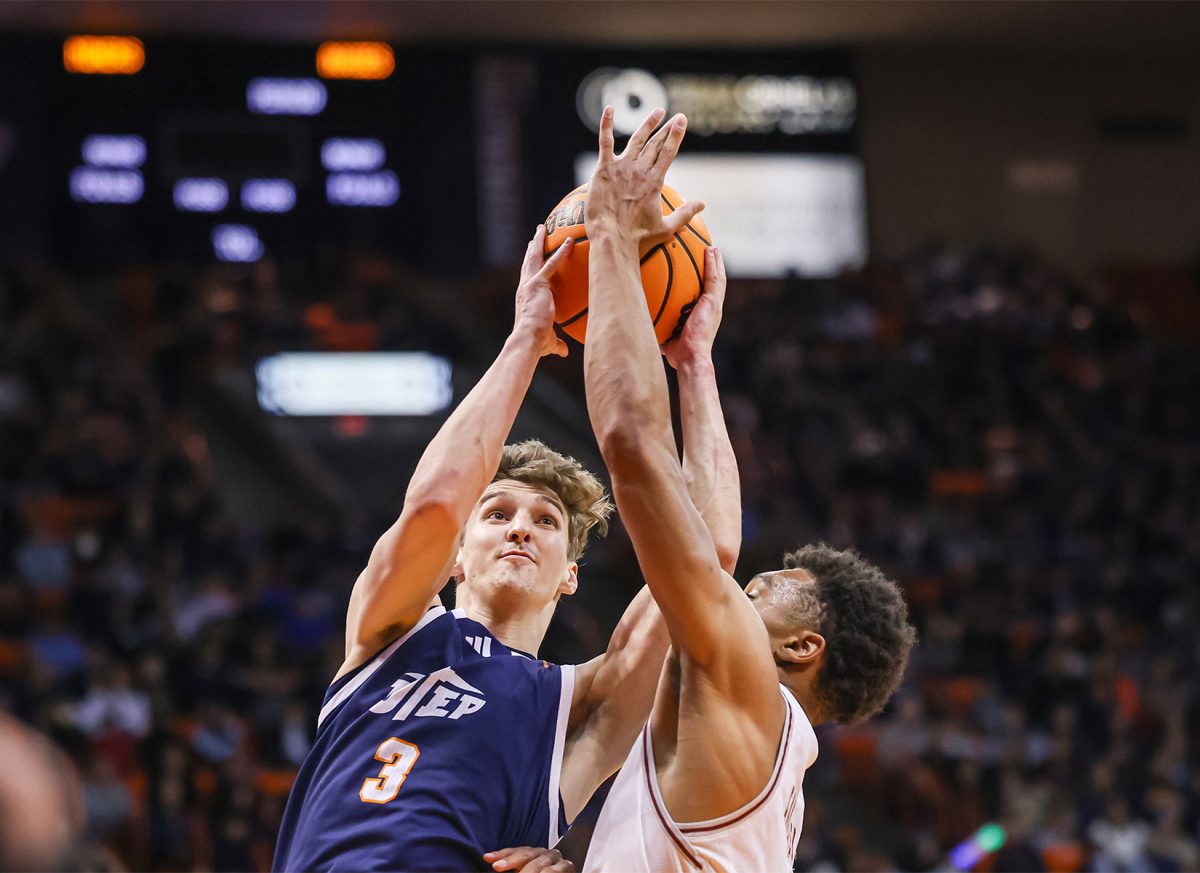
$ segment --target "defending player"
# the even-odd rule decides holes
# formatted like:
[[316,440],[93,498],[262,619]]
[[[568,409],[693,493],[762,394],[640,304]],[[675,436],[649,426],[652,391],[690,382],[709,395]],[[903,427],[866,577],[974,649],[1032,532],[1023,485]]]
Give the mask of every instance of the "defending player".
[[[585,366],[589,414],[613,483],[614,496],[648,584],[664,614],[673,646],[647,727],[629,755],[603,809],[590,846],[584,871],[791,871],[803,815],[802,779],[818,752],[812,725],[827,720],[853,723],[879,711],[901,679],[914,636],[900,591],[878,571],[855,554],[813,545],[787,557],[784,569],[756,576],[744,593],[720,563],[710,534],[689,498],[675,454],[665,377],[640,286],[638,252],[644,238],[662,233],[659,191],[684,134],[686,120],[678,115],[652,137],[663,112],[652,113],[619,156],[613,154],[612,109],[606,108],[601,125],[599,159],[590,183],[587,216],[590,268],[589,319]],[[720,254],[709,248],[705,272],[724,273]]]
[[[378,542],[353,592],[347,615],[346,661],[324,699],[315,744],[298,775],[281,827],[274,865],[277,870],[487,870],[482,853],[508,846],[552,846],[598,786],[619,766],[649,711],[668,640],[660,615],[646,589],[636,597],[619,624],[605,654],[578,667],[552,665],[534,658],[560,596],[575,591],[579,558],[591,526],[603,527],[609,507],[598,482],[578,465],[534,442],[501,449],[541,355],[566,352],[553,330],[553,305],[548,280],[571,248],[567,244],[542,265],[543,227],[527,249],[513,331],[497,359],[428,446],[410,481],[400,519]],[[736,470],[722,421],[706,422],[693,414],[697,426],[685,432],[685,459],[699,506],[714,507],[713,492],[737,491]],[[713,533],[732,567],[740,540],[740,518],[713,510]],[[457,608],[447,613],[436,596],[450,574],[457,577]],[[688,384],[684,400],[711,390],[699,377]]]

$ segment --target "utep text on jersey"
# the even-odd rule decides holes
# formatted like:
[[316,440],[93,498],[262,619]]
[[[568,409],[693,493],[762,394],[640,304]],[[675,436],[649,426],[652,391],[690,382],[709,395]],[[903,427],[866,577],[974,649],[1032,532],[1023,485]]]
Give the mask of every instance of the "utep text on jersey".
[[415,627],[361,667],[331,685],[319,717],[316,740],[297,777],[284,814],[274,860],[275,871],[464,871],[489,869],[481,854],[509,846],[553,846],[567,827],[559,793],[559,776],[574,679],[574,667],[559,667],[508,649],[479,623],[439,606],[429,610]]

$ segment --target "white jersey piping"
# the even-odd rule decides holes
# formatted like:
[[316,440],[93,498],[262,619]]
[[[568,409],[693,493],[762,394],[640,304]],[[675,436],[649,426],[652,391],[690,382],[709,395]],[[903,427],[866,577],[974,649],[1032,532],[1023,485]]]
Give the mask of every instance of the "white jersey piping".
[[[643,734],[643,749],[645,776],[651,799],[657,815],[673,840],[691,863],[698,868],[703,868],[687,838],[688,834],[701,834],[721,829],[736,824],[756,811],[767,801],[780,781],[790,743],[793,717],[790,704],[785,695],[785,719],[774,767],[771,776],[757,796],[731,813],[709,820],[679,824],[671,817],[659,789],[652,745],[651,729],[648,721]],[[781,687],[781,694],[786,694]]]
[[561,767],[563,760],[566,736],[573,696],[575,669],[574,665],[564,665],[560,668],[560,697],[551,765],[548,794],[550,816],[548,848],[553,848],[562,836],[559,832],[560,786]]
[[317,724],[318,729],[327,717],[331,714],[368,680],[396,650],[421,629],[437,618],[446,613],[445,607],[439,605],[427,610],[417,624],[382,651],[365,667],[339,690],[320,711]]

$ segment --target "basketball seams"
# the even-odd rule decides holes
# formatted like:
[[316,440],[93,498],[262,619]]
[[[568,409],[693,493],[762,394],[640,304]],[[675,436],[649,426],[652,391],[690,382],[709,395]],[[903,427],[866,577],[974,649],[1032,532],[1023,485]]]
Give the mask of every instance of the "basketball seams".
[[692,265],[697,277],[700,289],[703,289],[703,275],[689,247],[682,238],[680,232],[673,235],[683,249]]
[[661,250],[667,262],[667,281],[662,300],[658,311],[653,320],[653,324],[656,328],[659,321],[666,307],[671,295],[674,275],[674,260],[664,243],[656,247],[651,254],[655,251]]
[[[674,237],[686,254],[695,272],[699,288],[703,290],[703,275],[689,247],[682,237],[680,233],[675,233]],[[666,195],[660,192],[660,196],[670,211],[674,212],[676,208]],[[681,310],[679,319],[675,328],[672,333],[673,339],[685,319],[684,310]],[[703,241],[703,239],[688,223],[687,229]],[[654,320],[656,327],[658,319]]]
[[[544,252],[544,260],[548,260],[554,256],[566,241],[564,238],[563,242],[548,252]],[[578,237],[573,237],[576,247],[581,243],[589,241],[587,235],[582,235]]]
[[694,229],[690,223],[685,226],[684,230],[687,230],[699,239],[706,247],[711,246],[711,242]]
[[588,307],[584,307],[584,308],[569,318],[562,322],[555,322],[555,325],[559,327],[564,327],[569,326],[588,314]]
[[[690,222],[683,228],[690,232],[700,240],[706,247],[711,246],[711,242],[693,228]],[[666,196],[660,192],[660,197],[672,212],[677,208],[670,201]]]
[[[672,239],[656,246],[638,260],[643,276],[643,288],[650,292],[645,282],[662,283],[661,299],[652,320],[656,334],[664,316],[671,303],[674,292],[675,266],[675,255],[672,250],[677,244],[682,246],[695,275],[700,292],[703,287],[702,269],[689,243],[682,237],[682,228]],[[563,320],[554,322],[554,326],[578,341],[583,342],[582,335],[576,335],[583,329],[579,323],[585,324],[589,311],[585,291],[581,293],[572,291],[567,299],[585,305]],[[572,226],[559,226],[553,236],[559,236],[559,243],[543,255],[548,260],[556,255],[568,237],[574,239],[577,247],[587,245],[588,237],[584,228]],[[677,336],[694,302],[675,312],[675,324],[671,338]],[[666,260],[666,276],[662,275],[657,266],[647,266],[660,249]],[[660,198],[665,206],[664,216],[673,212],[677,209],[668,196],[660,191]],[[586,195],[589,186],[583,184],[564,199],[564,203],[579,195]],[[689,223],[686,228],[694,238],[708,246],[708,241]],[[581,235],[574,237],[570,236],[571,230],[581,230]],[[577,275],[570,280],[572,287],[580,281]],[[564,208],[561,202],[556,212]],[[654,278],[647,276],[647,269]],[[647,304],[651,295],[647,292]]]

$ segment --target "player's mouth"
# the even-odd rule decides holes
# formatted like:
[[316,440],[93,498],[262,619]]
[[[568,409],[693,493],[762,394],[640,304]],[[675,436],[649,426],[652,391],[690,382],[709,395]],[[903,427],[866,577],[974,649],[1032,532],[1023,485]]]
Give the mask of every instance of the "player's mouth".
[[522,558],[531,562],[531,563],[535,563],[533,558],[529,553],[518,550],[510,550],[503,552],[500,556],[501,559],[511,557]]

